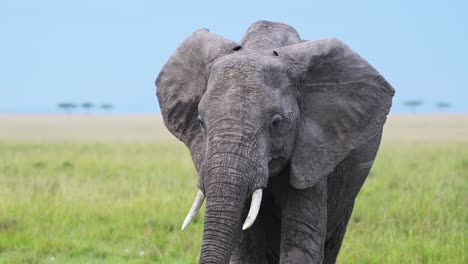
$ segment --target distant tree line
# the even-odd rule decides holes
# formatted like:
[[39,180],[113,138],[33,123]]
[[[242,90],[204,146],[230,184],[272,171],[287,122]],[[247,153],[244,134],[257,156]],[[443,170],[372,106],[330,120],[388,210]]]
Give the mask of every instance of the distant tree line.
[[78,109],[81,108],[86,112],[88,112],[92,109],[94,108],[96,109],[100,109],[104,111],[111,111],[114,107],[113,105],[109,103],[105,103],[97,105],[96,105],[91,102],[85,102],[78,104],[70,102],[62,102],[57,105],[57,106],[60,110],[65,112],[69,114]]
[[[416,111],[419,107],[423,105],[423,101],[421,100],[408,100],[403,102],[404,106],[408,107],[412,112],[416,112]],[[443,102],[438,102],[434,105],[441,111],[443,111],[450,108],[452,106],[449,102],[445,102],[441,101]]]

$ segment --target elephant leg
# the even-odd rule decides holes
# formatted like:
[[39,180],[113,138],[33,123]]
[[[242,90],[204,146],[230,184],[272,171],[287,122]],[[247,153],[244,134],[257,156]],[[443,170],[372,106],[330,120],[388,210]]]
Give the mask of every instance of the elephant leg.
[[339,221],[334,230],[327,230],[327,237],[325,243],[324,257],[323,264],[331,264],[335,263],[342,244],[349,220],[351,216],[353,208],[352,204],[348,209],[342,216],[342,217]]
[[333,173],[329,175],[327,183],[328,188],[327,205],[328,206],[327,213],[327,230],[325,246],[325,252],[324,263],[335,263],[338,254],[341,247],[348,223],[352,213],[355,199],[369,174],[373,162],[377,153],[380,143],[381,135],[370,140],[365,144],[351,152],[352,153],[336,167]]
[[326,229],[327,212],[326,208],[327,194],[327,181],[325,177],[314,186],[306,189],[296,189],[289,185],[288,186],[286,205],[283,212],[282,233],[280,263],[321,263],[323,258]]

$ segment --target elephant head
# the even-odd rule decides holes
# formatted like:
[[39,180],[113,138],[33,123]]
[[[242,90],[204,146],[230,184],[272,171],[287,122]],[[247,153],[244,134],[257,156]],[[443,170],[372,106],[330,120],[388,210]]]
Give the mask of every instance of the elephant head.
[[250,205],[250,210],[242,229],[248,228],[254,221],[260,207],[262,189],[266,188],[269,178],[288,168],[290,185],[300,189],[311,187],[320,179],[327,176],[351,151],[380,133],[391,105],[394,90],[376,70],[350,48],[336,38],[314,41],[302,41],[295,29],[283,24],[264,21],[258,21],[251,26],[240,43],[233,42],[203,29],[196,31],[181,44],[162,69],[156,81],[158,99],[165,124],[172,134],[185,143],[189,149],[199,176],[199,192],[184,224],[184,228],[197,212],[206,196],[206,214],[200,262],[228,263],[234,243],[241,231],[243,210]]

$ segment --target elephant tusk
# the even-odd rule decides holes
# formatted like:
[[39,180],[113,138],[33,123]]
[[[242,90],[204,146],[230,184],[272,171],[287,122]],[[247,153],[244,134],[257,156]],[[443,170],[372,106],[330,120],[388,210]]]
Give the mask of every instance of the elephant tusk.
[[190,223],[196,215],[201,207],[205,198],[204,195],[201,190],[199,190],[194,201],[192,206],[187,215],[183,223],[181,230],[184,230]]
[[243,225],[242,230],[245,230],[251,227],[255,221],[259,211],[262,199],[262,189],[257,189],[252,195],[251,205],[249,211],[248,215]]

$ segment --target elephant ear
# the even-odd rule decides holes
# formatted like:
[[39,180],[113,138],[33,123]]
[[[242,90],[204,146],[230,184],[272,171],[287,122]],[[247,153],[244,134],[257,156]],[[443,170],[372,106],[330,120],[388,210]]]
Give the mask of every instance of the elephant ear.
[[219,57],[232,52],[238,49],[238,44],[211,33],[205,29],[200,29],[191,34],[176,50],[163,67],[156,80],[156,93],[164,122],[169,131],[186,145],[189,149],[196,168],[199,173],[205,152],[200,131],[200,126],[198,122],[198,105],[206,89],[208,74],[213,61]]
[[390,109],[394,90],[388,82],[367,62],[342,42],[335,39],[309,41],[278,49],[277,53],[284,57],[293,70],[293,75],[299,79],[301,121],[295,147],[290,162],[290,181],[293,186],[301,189],[313,186],[321,177],[325,177],[333,171],[338,164],[353,150],[376,136],[380,136],[388,113]]

